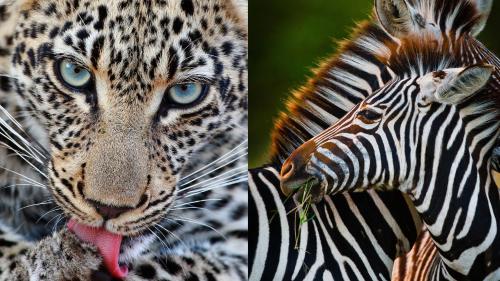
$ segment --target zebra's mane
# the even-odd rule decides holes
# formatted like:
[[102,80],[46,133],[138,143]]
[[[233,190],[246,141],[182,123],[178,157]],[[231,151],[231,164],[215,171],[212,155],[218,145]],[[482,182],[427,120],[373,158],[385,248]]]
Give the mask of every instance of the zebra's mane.
[[421,76],[433,71],[442,70],[446,68],[453,68],[463,66],[461,55],[461,47],[465,40],[461,39],[451,44],[447,41],[443,41],[431,36],[409,36],[396,43],[393,41],[387,41],[385,44],[390,51],[379,54],[378,59],[388,66],[395,73],[397,77],[408,77]]
[[[356,104],[360,102],[366,93],[360,96],[349,95],[345,90],[332,84],[334,80],[338,81],[331,69],[339,69],[349,72],[352,67],[348,61],[349,57],[355,56],[380,68],[384,68],[382,62],[378,60],[376,53],[382,50],[389,50],[383,45],[383,41],[390,41],[391,37],[380,27],[372,21],[363,21],[354,28],[350,38],[339,42],[338,51],[320,64],[318,68],[313,70],[313,75],[306,84],[293,92],[286,103],[286,110],[280,113],[279,117],[275,120],[271,145],[271,162],[279,165],[286,159],[291,152],[303,143],[325,129],[342,116]],[[335,99],[335,96],[345,96],[345,100]],[[381,85],[369,85],[373,89],[377,89]]]
[[[306,84],[294,92],[286,103],[286,110],[280,113],[274,124],[270,154],[272,163],[281,164],[293,150],[309,139],[321,132],[342,116],[371,92],[352,87],[348,90],[338,85],[346,81],[335,76],[335,70],[339,69],[355,76],[359,74],[355,68],[363,68],[362,64],[368,62],[382,70],[378,78],[378,84],[369,84],[372,90],[378,89],[384,83],[388,82],[387,76],[392,73],[384,64],[382,57],[390,54],[392,45],[396,44],[395,39],[386,33],[379,25],[374,15],[370,20],[362,22],[355,27],[349,39],[340,42],[338,50],[335,54],[320,64]],[[433,34],[434,38],[441,36],[443,41],[443,46],[450,46],[449,42],[467,39],[474,42],[473,46],[485,53],[489,51],[470,35],[478,22],[488,16],[482,13],[471,0],[408,0],[409,5],[428,21],[432,21],[441,30],[441,34]],[[423,62],[431,62],[429,66],[422,69],[437,69],[443,62],[441,58],[429,54],[423,57]],[[444,65],[452,65],[457,61],[451,58]],[[371,73],[363,73],[363,79],[369,80]],[[494,72],[495,80],[500,81],[499,72]],[[362,95],[353,96],[351,92],[358,92]],[[358,81],[351,81],[352,86]],[[491,54],[490,58],[498,60]],[[500,69],[500,62],[497,62]]]

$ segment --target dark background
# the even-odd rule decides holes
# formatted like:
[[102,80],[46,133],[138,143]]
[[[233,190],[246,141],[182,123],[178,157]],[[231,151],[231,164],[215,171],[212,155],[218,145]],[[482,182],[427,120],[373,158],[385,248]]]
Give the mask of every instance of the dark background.
[[[283,104],[291,90],[295,89],[304,83],[311,74],[310,69],[314,67],[324,58],[336,50],[336,42],[348,36],[355,23],[361,20],[368,19],[373,5],[374,0],[250,0],[250,29],[249,52],[250,56],[249,67],[250,71],[249,79],[250,87],[249,91],[250,113],[249,133],[250,139],[250,168],[266,163],[273,120],[283,108]],[[494,2],[493,9],[486,27],[478,38],[495,54],[500,55],[500,4],[498,0]]]

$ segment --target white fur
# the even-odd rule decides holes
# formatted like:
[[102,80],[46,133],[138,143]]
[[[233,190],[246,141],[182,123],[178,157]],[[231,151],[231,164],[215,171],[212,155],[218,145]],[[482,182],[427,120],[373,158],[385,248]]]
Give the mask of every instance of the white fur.
[[437,72],[430,73],[417,80],[421,87],[421,93],[420,97],[424,103],[429,102],[437,102],[445,104],[458,104],[463,102],[478,92],[481,88],[485,86],[491,76],[493,71],[493,67],[488,65],[478,65],[462,68],[455,68],[445,69],[442,75],[437,75]]

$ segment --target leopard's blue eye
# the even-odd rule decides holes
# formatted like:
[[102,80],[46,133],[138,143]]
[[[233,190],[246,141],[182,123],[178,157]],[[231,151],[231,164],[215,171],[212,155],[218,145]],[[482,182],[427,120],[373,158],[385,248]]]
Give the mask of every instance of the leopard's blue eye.
[[62,80],[70,86],[76,88],[85,88],[91,82],[92,76],[90,72],[86,69],[74,63],[68,59],[63,59],[59,65],[59,70]]
[[168,90],[168,96],[170,101],[178,105],[184,106],[192,104],[198,101],[203,97],[206,92],[208,86],[200,83],[187,83],[183,84],[179,84],[172,87]]

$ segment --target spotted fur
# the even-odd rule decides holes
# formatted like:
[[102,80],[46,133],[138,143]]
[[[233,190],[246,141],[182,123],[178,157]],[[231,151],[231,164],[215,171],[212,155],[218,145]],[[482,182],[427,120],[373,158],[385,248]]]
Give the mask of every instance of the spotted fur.
[[[49,224],[58,218],[51,208],[60,207],[65,216],[93,226],[101,226],[130,237],[122,248],[121,260],[131,268],[130,280],[243,280],[247,278],[247,189],[242,179],[227,178],[225,189],[203,189],[203,178],[192,180],[186,176],[226,154],[246,138],[247,106],[247,37],[246,0],[121,1],[70,1],[20,0],[0,5],[0,18],[10,29],[0,29],[0,71],[6,76],[0,80],[2,105],[12,114],[23,113],[20,119],[27,137],[34,139],[47,160],[30,167],[25,159],[4,157],[9,151],[0,151],[10,170],[16,170],[48,187],[48,191],[31,184],[24,193],[20,188],[7,188],[10,194],[1,200],[0,215],[6,225],[13,227],[24,224],[18,236],[4,231],[6,245],[0,245],[0,253],[9,251],[13,266],[0,262],[4,280],[12,280],[13,276],[30,276],[31,280],[62,280],[102,273],[99,269],[100,260],[91,246],[80,245],[78,249],[70,233],[61,230],[39,242],[28,242],[27,238],[36,240],[50,232],[48,226],[39,227],[40,217]],[[96,85],[86,93],[76,92],[63,84],[55,72],[55,66],[60,58],[69,58],[80,63],[93,72]],[[165,93],[173,84],[188,81],[209,84],[209,91],[202,101],[190,108],[174,108],[165,98]],[[99,213],[96,204],[126,208],[126,212],[115,218],[106,218]],[[216,177],[234,170],[247,161],[243,156],[206,177]],[[40,203],[48,198],[55,199],[33,208],[33,217],[25,217],[18,207],[32,203]],[[17,175],[0,177],[0,181],[6,186],[23,180]],[[66,254],[66,249],[75,262],[61,262],[61,251]],[[37,270],[40,266],[57,273],[48,276]],[[184,185],[201,188],[203,192],[188,191]],[[54,270],[47,268],[47,264],[54,265]]]

